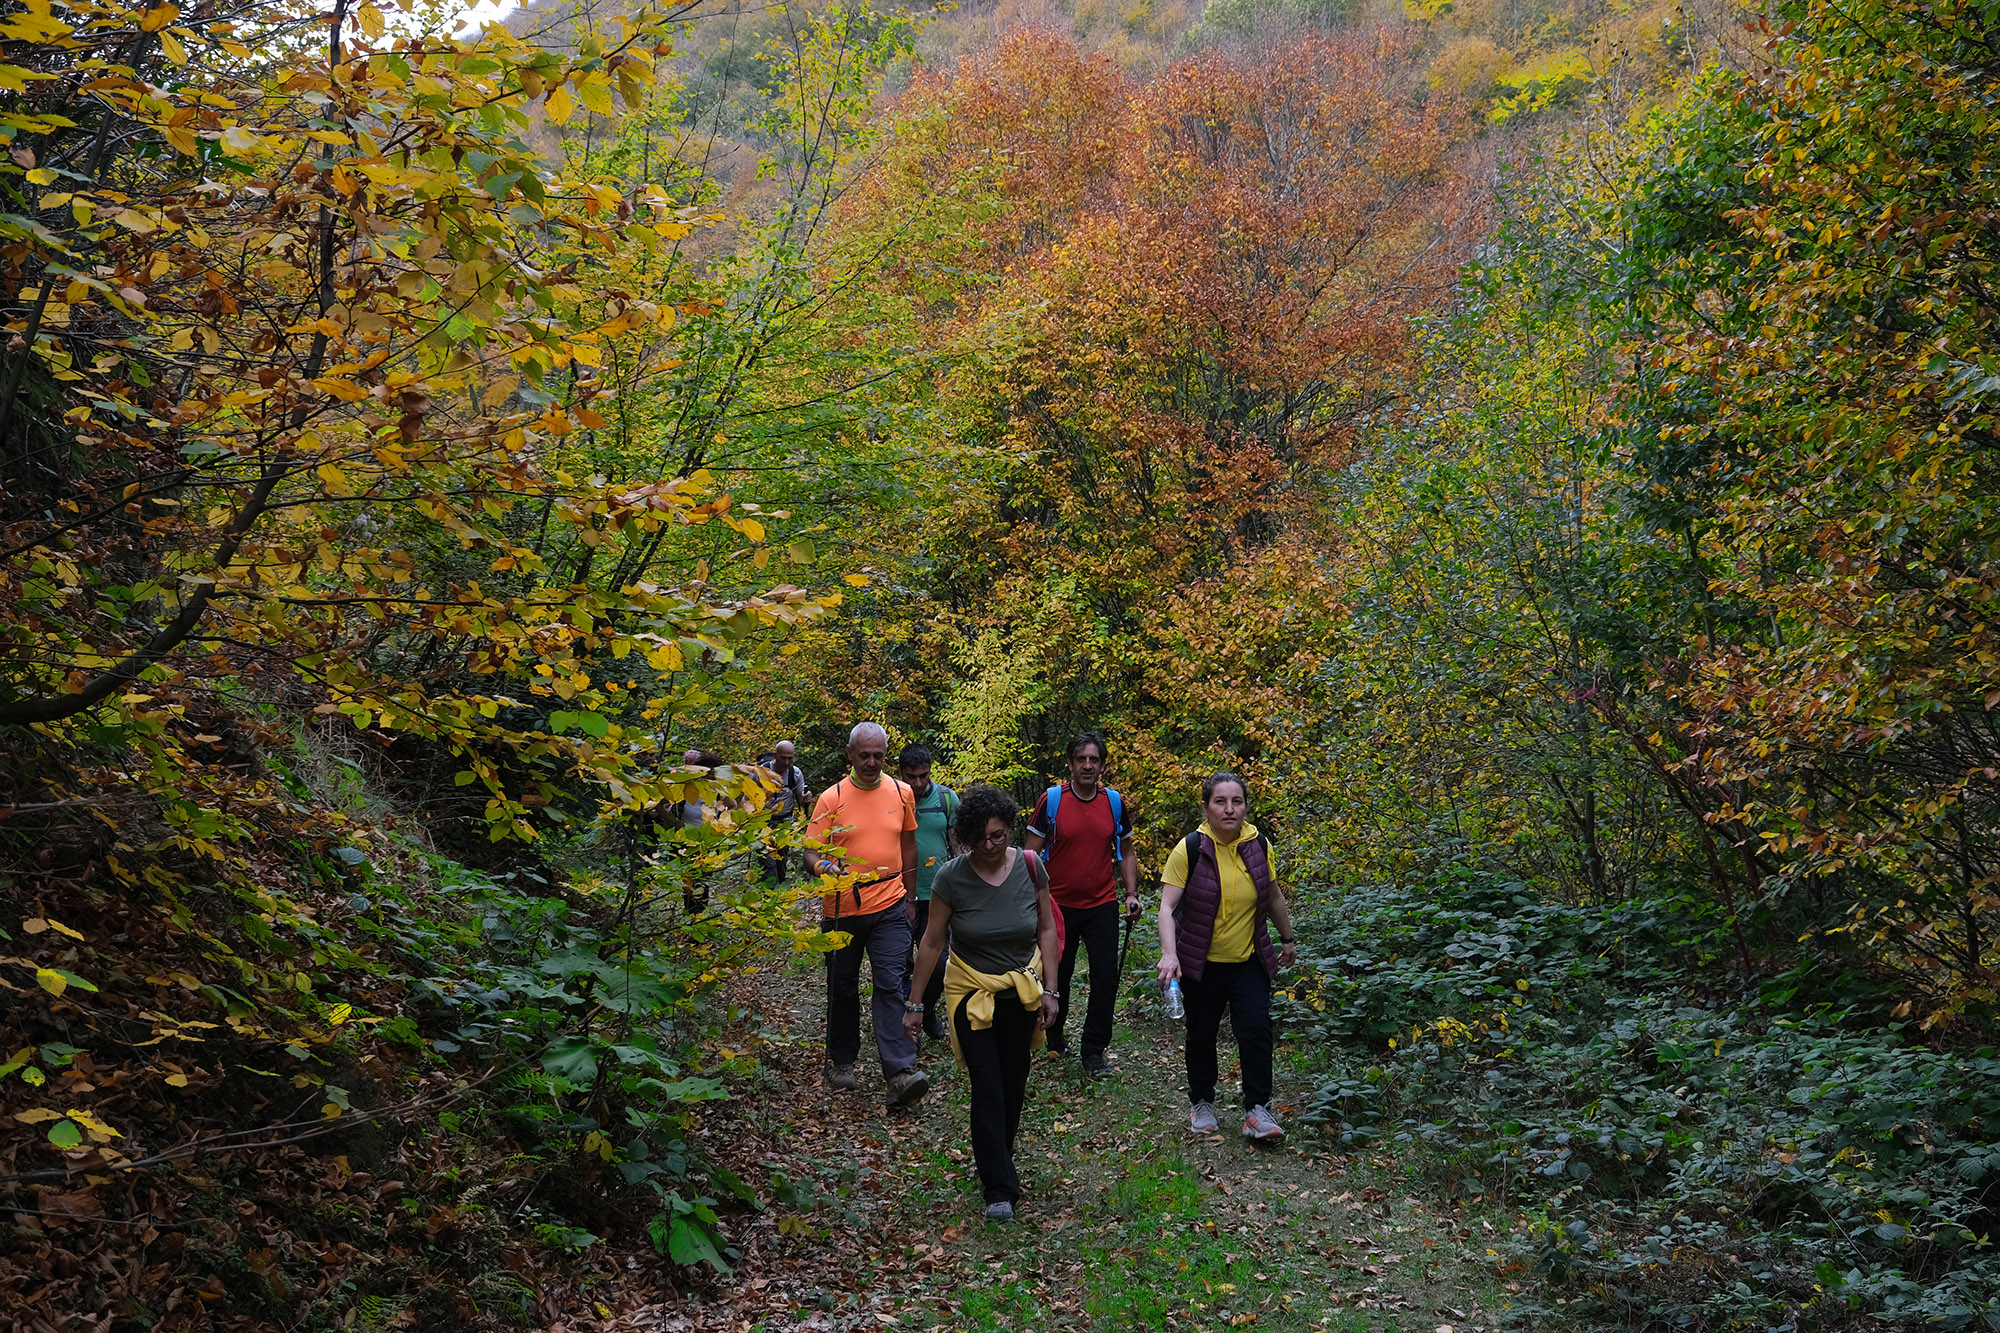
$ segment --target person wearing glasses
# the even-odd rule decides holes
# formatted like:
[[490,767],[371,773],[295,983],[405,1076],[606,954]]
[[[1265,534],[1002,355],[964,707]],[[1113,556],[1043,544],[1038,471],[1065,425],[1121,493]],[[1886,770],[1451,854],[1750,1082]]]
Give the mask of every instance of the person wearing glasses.
[[[1056,996],[1042,988],[1048,963],[1058,956],[1054,909],[1045,870],[1036,854],[1010,845],[1018,808],[1005,791],[977,784],[962,794],[954,826],[958,842],[969,850],[940,866],[933,883],[927,928],[919,948],[910,995],[921,996],[950,935],[951,947],[943,987],[948,1037],[970,1083],[970,1127],[974,1158],[990,1222],[1011,1221],[1022,1190],[1013,1155],[1031,1060],[1056,1012]],[[906,1000],[905,1030],[913,1042],[922,1028],[924,1005]]]

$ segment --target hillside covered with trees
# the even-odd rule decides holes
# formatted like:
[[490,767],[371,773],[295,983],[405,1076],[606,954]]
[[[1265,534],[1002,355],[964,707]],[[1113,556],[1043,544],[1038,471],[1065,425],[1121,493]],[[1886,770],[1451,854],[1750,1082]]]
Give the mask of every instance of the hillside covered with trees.
[[[758,850],[804,835],[759,813],[780,738],[824,788],[858,719],[935,749],[942,781],[997,783],[1031,805],[1079,730],[1104,731],[1147,874],[1195,824],[1201,777],[1235,769],[1283,856],[1302,954],[1277,1001],[1297,1189],[1351,1170],[1437,1213],[1460,1268],[1411,1270],[1461,1327],[1834,1330],[2000,1328],[2000,942],[2000,5],[1990,0],[993,0],[934,8],[542,1],[478,29],[434,0],[0,0],[0,1065],[0,1329],[1016,1327],[1434,1329],[1440,1319],[1325,1290],[1253,1306],[1237,1268],[1168,1263],[1178,1233],[1104,1253],[1130,1284],[1073,1307],[1024,1259],[1017,1305],[774,1293],[781,1272],[947,1264],[972,1215],[947,1173],[935,1226],[912,1234],[869,1223],[840,1111],[822,1140],[767,1132],[762,1108],[823,1095],[785,1082],[783,993],[826,947],[798,883],[759,883]],[[1105,1226],[1221,1192],[1178,1165],[1144,1195],[1108,1190],[1072,1221]],[[1134,967],[1128,1010],[1158,1010]],[[1137,1133],[1092,1154],[1155,1152]],[[1104,1115],[1086,1099],[1047,1132]],[[685,801],[734,813],[684,825]]]

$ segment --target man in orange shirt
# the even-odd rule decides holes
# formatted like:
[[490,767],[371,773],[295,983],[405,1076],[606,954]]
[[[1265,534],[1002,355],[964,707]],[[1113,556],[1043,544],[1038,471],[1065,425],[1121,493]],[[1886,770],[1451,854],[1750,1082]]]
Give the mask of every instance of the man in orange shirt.
[[915,1102],[928,1090],[927,1076],[916,1068],[917,1045],[905,1032],[903,984],[909,961],[918,866],[916,802],[909,786],[884,773],[889,738],[881,725],[866,721],[854,727],[846,750],[852,770],[818,797],[807,831],[809,840],[827,849],[813,854],[815,867],[822,876],[854,875],[856,884],[822,896],[822,931],[846,931],[851,937],[846,946],[827,952],[827,1085],[839,1091],[857,1087],[854,1065],[860,1049],[859,972],[864,949],[869,957],[873,986],[871,1016],[891,1109]]

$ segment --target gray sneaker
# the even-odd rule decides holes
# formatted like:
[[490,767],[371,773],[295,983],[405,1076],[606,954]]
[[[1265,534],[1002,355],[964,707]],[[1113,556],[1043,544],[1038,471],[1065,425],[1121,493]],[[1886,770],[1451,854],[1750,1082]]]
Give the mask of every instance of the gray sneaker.
[[1011,1222],[1015,1216],[1013,1203],[1003,1200],[991,1203],[986,1206],[984,1212],[985,1219],[990,1222]]
[[823,1076],[826,1086],[830,1089],[840,1091],[853,1091],[859,1086],[853,1065],[829,1065],[825,1068]]
[[1190,1132],[1201,1133],[1211,1133],[1219,1131],[1219,1123],[1216,1108],[1211,1102],[1204,1101],[1193,1104],[1189,1119]]
[[1284,1137],[1284,1131],[1275,1117],[1265,1105],[1251,1107],[1246,1115],[1242,1127],[1242,1135],[1248,1139],[1263,1141],[1277,1140]]
[[923,1071],[913,1068],[888,1075],[886,1079],[887,1089],[886,1105],[891,1109],[901,1108],[922,1098],[928,1090],[928,1077]]

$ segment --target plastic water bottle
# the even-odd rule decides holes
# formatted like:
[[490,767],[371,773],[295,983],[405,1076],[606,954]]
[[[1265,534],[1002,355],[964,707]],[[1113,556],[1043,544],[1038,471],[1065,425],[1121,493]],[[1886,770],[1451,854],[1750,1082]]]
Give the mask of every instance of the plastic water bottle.
[[1169,1017],[1179,1019],[1184,1017],[1185,1009],[1180,982],[1176,979],[1169,981],[1165,994],[1166,1009]]

